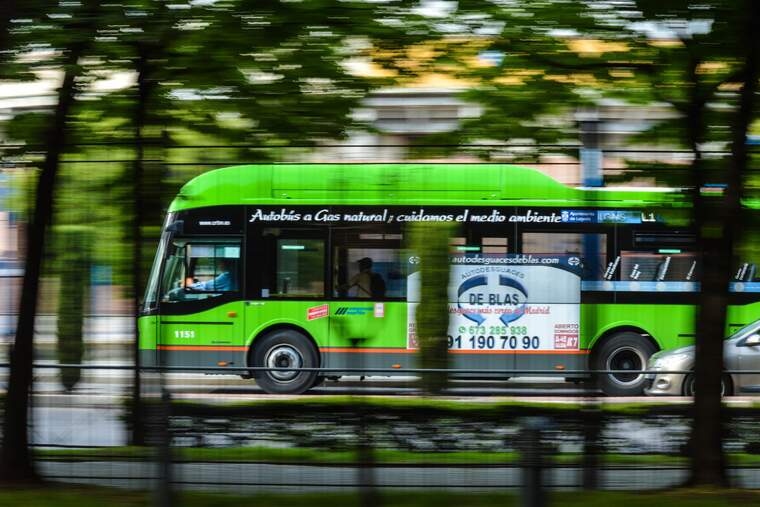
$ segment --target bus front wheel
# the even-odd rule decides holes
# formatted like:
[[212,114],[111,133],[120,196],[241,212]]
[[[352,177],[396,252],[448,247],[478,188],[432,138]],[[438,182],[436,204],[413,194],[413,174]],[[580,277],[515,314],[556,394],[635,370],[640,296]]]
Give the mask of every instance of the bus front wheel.
[[[269,368],[278,368],[274,370],[257,370],[253,372],[257,385],[270,394],[300,394],[314,386],[318,373],[314,371],[297,371],[298,368],[318,368],[318,354],[310,340],[303,334],[287,329],[273,331],[259,338],[254,344],[251,366]],[[297,368],[295,370],[288,370],[284,368]]]
[[657,349],[654,344],[642,335],[632,332],[622,332],[611,337],[604,342],[596,352],[593,366],[595,370],[615,370],[615,373],[597,373],[599,387],[607,396],[633,396],[642,395],[645,383],[645,376],[641,372],[646,369],[648,359]]

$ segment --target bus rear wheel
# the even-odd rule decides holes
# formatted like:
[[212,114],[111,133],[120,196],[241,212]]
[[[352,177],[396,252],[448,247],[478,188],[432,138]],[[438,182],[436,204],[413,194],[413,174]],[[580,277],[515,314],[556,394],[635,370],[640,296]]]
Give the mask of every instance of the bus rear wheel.
[[648,359],[657,349],[654,344],[643,336],[633,332],[624,332],[614,335],[605,341],[596,352],[593,366],[595,370],[617,370],[617,373],[598,373],[597,378],[599,387],[607,396],[635,396],[642,395],[645,385],[645,376],[641,372],[646,369]]
[[[251,366],[270,368],[318,368],[318,354],[311,341],[305,335],[293,330],[285,329],[270,332],[256,340],[252,353]],[[317,378],[317,371],[281,370],[269,371],[259,370],[252,372],[257,384],[268,394],[300,394],[313,387]]]

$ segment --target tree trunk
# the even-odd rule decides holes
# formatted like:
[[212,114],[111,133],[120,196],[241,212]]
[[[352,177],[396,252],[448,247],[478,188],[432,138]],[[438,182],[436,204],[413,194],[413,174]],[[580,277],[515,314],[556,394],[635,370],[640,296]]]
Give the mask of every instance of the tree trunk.
[[700,144],[703,142],[706,100],[701,94],[697,69],[701,62],[693,57],[689,63],[690,101],[686,117],[690,146],[695,158],[691,168],[694,223],[702,266],[701,289],[699,295],[695,327],[695,360],[696,392],[693,405],[693,425],[690,440],[691,470],[689,484],[722,486],[726,484],[722,443],[723,426],[720,387],[723,359],[722,341],[724,334],[726,311],[726,299],[730,258],[730,238],[724,236],[721,218],[702,194],[700,189],[706,184]]
[[27,251],[16,333],[10,356],[10,372],[4,408],[3,445],[0,451],[0,481],[7,483],[35,482],[39,480],[28,445],[28,417],[32,376],[34,327],[38,300],[39,284],[47,231],[52,218],[54,191],[60,158],[64,150],[69,116],[76,97],[77,87],[76,81],[81,72],[78,62],[90,44],[92,37],[86,37],[87,32],[93,35],[97,27],[98,0],[91,0],[86,3],[81,16],[71,27],[81,38],[67,47],[63,63],[64,74],[62,83],[58,91],[55,112],[46,137],[47,152],[37,182],[34,209],[27,230]]
[[137,100],[135,106],[133,119],[135,132],[135,159],[133,167],[133,220],[132,224],[133,252],[132,260],[134,312],[135,318],[134,331],[135,337],[132,408],[131,445],[144,445],[146,440],[143,409],[141,398],[141,387],[139,333],[139,327],[137,321],[140,310],[140,299],[143,292],[143,228],[145,220],[144,205],[145,190],[144,185],[144,129],[146,125],[148,102],[151,91],[149,72],[149,51],[145,44],[137,44],[138,55],[135,67],[137,74]]
[[760,43],[756,35],[760,29],[760,4],[751,0],[746,2],[742,11],[746,13],[747,24],[740,33],[740,46],[746,49],[744,56],[744,80],[732,129],[732,154],[726,177],[726,190],[723,198],[712,204],[698,194],[695,205],[699,235],[703,249],[703,261],[704,271],[697,328],[696,359],[695,367],[696,389],[694,404],[694,424],[691,442],[692,454],[691,485],[726,486],[725,461],[722,446],[723,427],[724,423],[720,389],[723,366],[723,339],[726,327],[727,291],[730,280],[735,241],[738,237],[742,221],[741,197],[743,176],[747,165],[746,137],[751,120],[759,75]]
[[723,339],[725,331],[727,297],[733,238],[729,227],[725,227],[725,210],[717,210],[712,206],[707,206],[703,198],[698,198],[695,206],[697,215],[696,221],[703,268],[696,323],[695,360],[694,370],[696,391],[693,407],[693,425],[691,439],[691,471],[690,484],[697,485],[726,486],[725,461],[722,447],[723,437],[723,410],[721,400],[721,380],[723,368]]
[[11,42],[9,30],[10,28],[10,22],[13,17],[15,10],[15,0],[3,0],[0,4],[0,64],[10,59],[15,55],[11,53],[4,54],[4,52],[9,51],[12,43]]
[[76,88],[75,81],[80,71],[76,64],[85,49],[85,44],[77,44],[70,48],[65,64],[65,72],[63,82],[58,92],[58,100],[53,121],[47,134],[47,150],[36,188],[35,204],[31,222],[27,229],[27,251],[17,327],[13,346],[10,356],[10,374],[4,412],[3,445],[0,455],[0,482],[32,482],[38,479],[29,449],[27,428],[29,405],[29,397],[32,381],[34,323],[37,309],[39,283],[47,230],[52,216],[54,191],[60,158],[64,149],[69,114],[75,100]]
[[691,439],[692,462],[690,484],[698,485],[726,486],[726,479],[724,467],[725,463],[722,446],[723,424],[723,410],[721,400],[721,379],[723,367],[723,339],[725,332],[727,293],[733,240],[730,230],[723,228],[724,221],[714,209],[710,218],[710,209],[700,196],[695,205],[697,216],[696,222],[703,266],[703,271],[696,324],[695,359],[694,373],[696,390],[693,407],[693,425]]

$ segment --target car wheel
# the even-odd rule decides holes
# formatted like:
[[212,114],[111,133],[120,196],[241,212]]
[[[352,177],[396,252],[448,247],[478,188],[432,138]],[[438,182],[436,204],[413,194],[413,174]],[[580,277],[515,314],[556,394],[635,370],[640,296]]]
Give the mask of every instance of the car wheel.
[[607,396],[633,396],[642,395],[645,385],[645,376],[640,372],[645,371],[648,359],[657,349],[653,343],[641,335],[633,332],[624,332],[615,335],[604,341],[595,353],[594,370],[625,370],[624,372],[601,374],[597,377],[599,387]]
[[[251,365],[258,367],[281,368],[318,368],[318,354],[312,342],[305,336],[297,331],[289,330],[277,330],[260,337],[254,344]],[[318,377],[317,372],[313,371],[282,370],[268,371],[259,370],[252,372],[257,384],[266,392],[272,394],[299,394],[313,387]]]
[[[683,383],[682,392],[684,396],[694,396],[696,389],[695,375],[692,373],[686,376]],[[726,375],[721,376],[721,396],[729,396],[733,394],[733,385],[731,379]]]

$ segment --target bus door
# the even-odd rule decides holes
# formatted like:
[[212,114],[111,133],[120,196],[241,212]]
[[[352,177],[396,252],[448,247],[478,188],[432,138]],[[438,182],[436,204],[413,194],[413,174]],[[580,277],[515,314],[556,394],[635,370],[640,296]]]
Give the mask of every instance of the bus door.
[[249,227],[249,278],[252,289],[246,308],[246,320],[253,335],[272,324],[287,324],[303,328],[321,350],[328,342],[328,305],[326,301],[327,241],[327,229],[322,226],[311,226],[300,224],[296,226]]
[[404,247],[404,239],[402,229],[386,224],[356,226],[336,226],[331,229],[331,250],[332,299],[330,303],[329,322],[330,341],[325,360],[334,367],[361,368],[407,368],[412,366],[415,350],[407,345],[407,279],[411,255]]
[[159,326],[159,364],[178,366],[207,367],[236,367],[245,365],[245,327],[242,294],[241,240],[237,238],[222,239],[176,238],[170,242],[163,278]]

